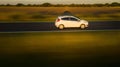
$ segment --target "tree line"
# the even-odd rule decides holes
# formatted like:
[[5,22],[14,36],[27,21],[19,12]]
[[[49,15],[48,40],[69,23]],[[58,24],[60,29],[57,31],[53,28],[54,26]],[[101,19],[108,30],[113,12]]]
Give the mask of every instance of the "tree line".
[[114,2],[112,3],[99,4],[53,4],[49,3],[37,4],[29,4],[17,3],[16,5],[8,4],[0,4],[0,6],[18,6],[16,7],[26,6],[39,7],[66,7],[64,6],[71,7],[120,7],[120,3],[116,2]]

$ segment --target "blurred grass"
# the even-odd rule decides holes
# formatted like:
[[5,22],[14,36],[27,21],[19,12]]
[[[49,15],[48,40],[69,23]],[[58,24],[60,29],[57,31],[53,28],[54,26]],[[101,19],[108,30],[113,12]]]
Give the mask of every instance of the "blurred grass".
[[33,67],[37,66],[44,67],[54,67],[58,66],[63,67],[79,67],[77,66],[84,67],[90,67],[105,67],[111,64],[112,65],[119,65],[119,61],[120,53],[119,54],[120,48],[120,40],[119,42],[120,36],[120,31],[82,31],[80,32],[40,32],[34,33],[36,32],[16,33],[0,33],[0,65],[6,66],[6,67],[14,65],[15,66],[25,67],[28,66]]
[[[119,44],[120,44],[119,40],[120,38],[120,31],[100,31],[86,32],[82,31],[84,32],[49,32],[33,33],[0,33],[0,53],[3,52],[7,53],[6,52],[10,53],[13,52],[18,53],[25,52],[29,52],[33,51],[32,52],[36,51],[41,52],[39,51],[50,52],[65,52],[69,51],[71,52],[75,52],[80,49],[81,50],[85,50],[85,49],[89,50],[89,49],[93,50],[91,49],[96,49],[108,47],[120,46]],[[107,52],[109,50],[108,48]]]
[[58,7],[60,8],[56,7],[0,7],[0,21],[55,21],[56,17],[60,15],[65,11],[69,11],[75,15],[82,19],[85,19],[89,21],[105,20],[120,20],[120,7]]

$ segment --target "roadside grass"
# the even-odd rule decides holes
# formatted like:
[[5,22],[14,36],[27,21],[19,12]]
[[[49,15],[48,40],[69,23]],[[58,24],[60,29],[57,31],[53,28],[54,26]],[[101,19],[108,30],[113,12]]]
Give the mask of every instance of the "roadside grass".
[[0,21],[53,21],[51,22],[55,21],[56,17],[60,15],[65,11],[69,11],[76,16],[82,19],[85,19],[89,21],[105,20],[120,20],[120,7],[0,7]]
[[119,49],[117,48],[120,47],[120,40],[119,42],[120,36],[120,31],[82,31],[80,32],[43,32],[33,33],[35,32],[27,33],[0,33],[0,53],[6,53],[10,54],[12,53],[14,54],[34,52],[58,52],[67,53],[65,52],[73,53],[77,53],[78,51],[82,52],[86,51],[90,52],[87,50],[89,50],[96,53],[96,50],[100,49],[100,52],[108,52],[107,55],[110,51],[110,53],[115,51]]
[[[36,32],[38,33],[34,32],[10,33],[0,33],[0,53],[1,65],[7,66],[10,65],[14,65],[18,66],[19,65],[23,67],[24,66],[28,66],[35,65],[32,67],[36,66],[41,65],[43,64],[44,66],[47,65],[51,66],[56,67],[56,65],[58,65],[62,67],[66,67],[66,66],[70,67],[79,66],[83,66],[84,64],[90,66],[94,67],[99,66],[105,67],[111,63],[112,64],[116,64],[118,63],[115,63],[119,61],[120,53],[119,54],[120,48],[120,40],[119,42],[120,36],[120,31],[82,31],[80,32]],[[45,66],[47,67],[49,66]]]

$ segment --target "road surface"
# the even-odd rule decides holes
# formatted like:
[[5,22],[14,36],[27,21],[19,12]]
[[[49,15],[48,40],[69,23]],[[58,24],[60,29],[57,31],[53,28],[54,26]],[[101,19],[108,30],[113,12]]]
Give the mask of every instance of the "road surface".
[[[55,27],[54,22],[29,22],[25,23],[27,22],[22,23],[24,22],[10,23],[2,23],[1,21],[0,26],[0,32],[11,32],[26,31],[61,31]],[[94,22],[89,22],[89,27],[85,29],[88,30],[120,30],[120,21],[98,21]],[[82,29],[75,28],[77,29],[63,29],[66,30],[70,30],[68,31],[72,30],[76,30],[80,31]]]
[[[94,33],[95,32],[77,32],[82,30],[80,29],[68,29],[60,30],[56,28],[52,22],[40,22],[20,23],[0,23],[0,32],[4,32],[2,33],[0,33],[0,67],[120,67],[120,40],[120,21],[99,21],[95,22],[90,22],[89,27],[84,31],[89,30],[118,30],[117,32],[109,31],[98,31]],[[53,31],[72,31],[74,30],[78,31],[76,32],[71,33],[67,32],[63,33],[56,32],[50,33]],[[24,31],[40,31],[40,33],[28,33],[24,33]],[[52,31],[49,33],[50,32],[45,33],[41,33],[43,31]],[[22,32],[23,30],[23,34],[18,32]],[[6,33],[6,32],[10,32],[11,33]],[[13,33],[13,32],[17,32],[18,33]]]

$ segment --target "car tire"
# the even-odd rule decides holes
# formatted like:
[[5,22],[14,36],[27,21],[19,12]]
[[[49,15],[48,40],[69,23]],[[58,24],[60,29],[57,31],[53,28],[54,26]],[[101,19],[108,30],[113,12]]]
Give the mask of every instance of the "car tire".
[[63,28],[64,30],[64,25],[62,24],[60,24],[58,28],[62,30]]
[[81,29],[85,29],[85,24],[83,24],[81,25],[80,26]]

